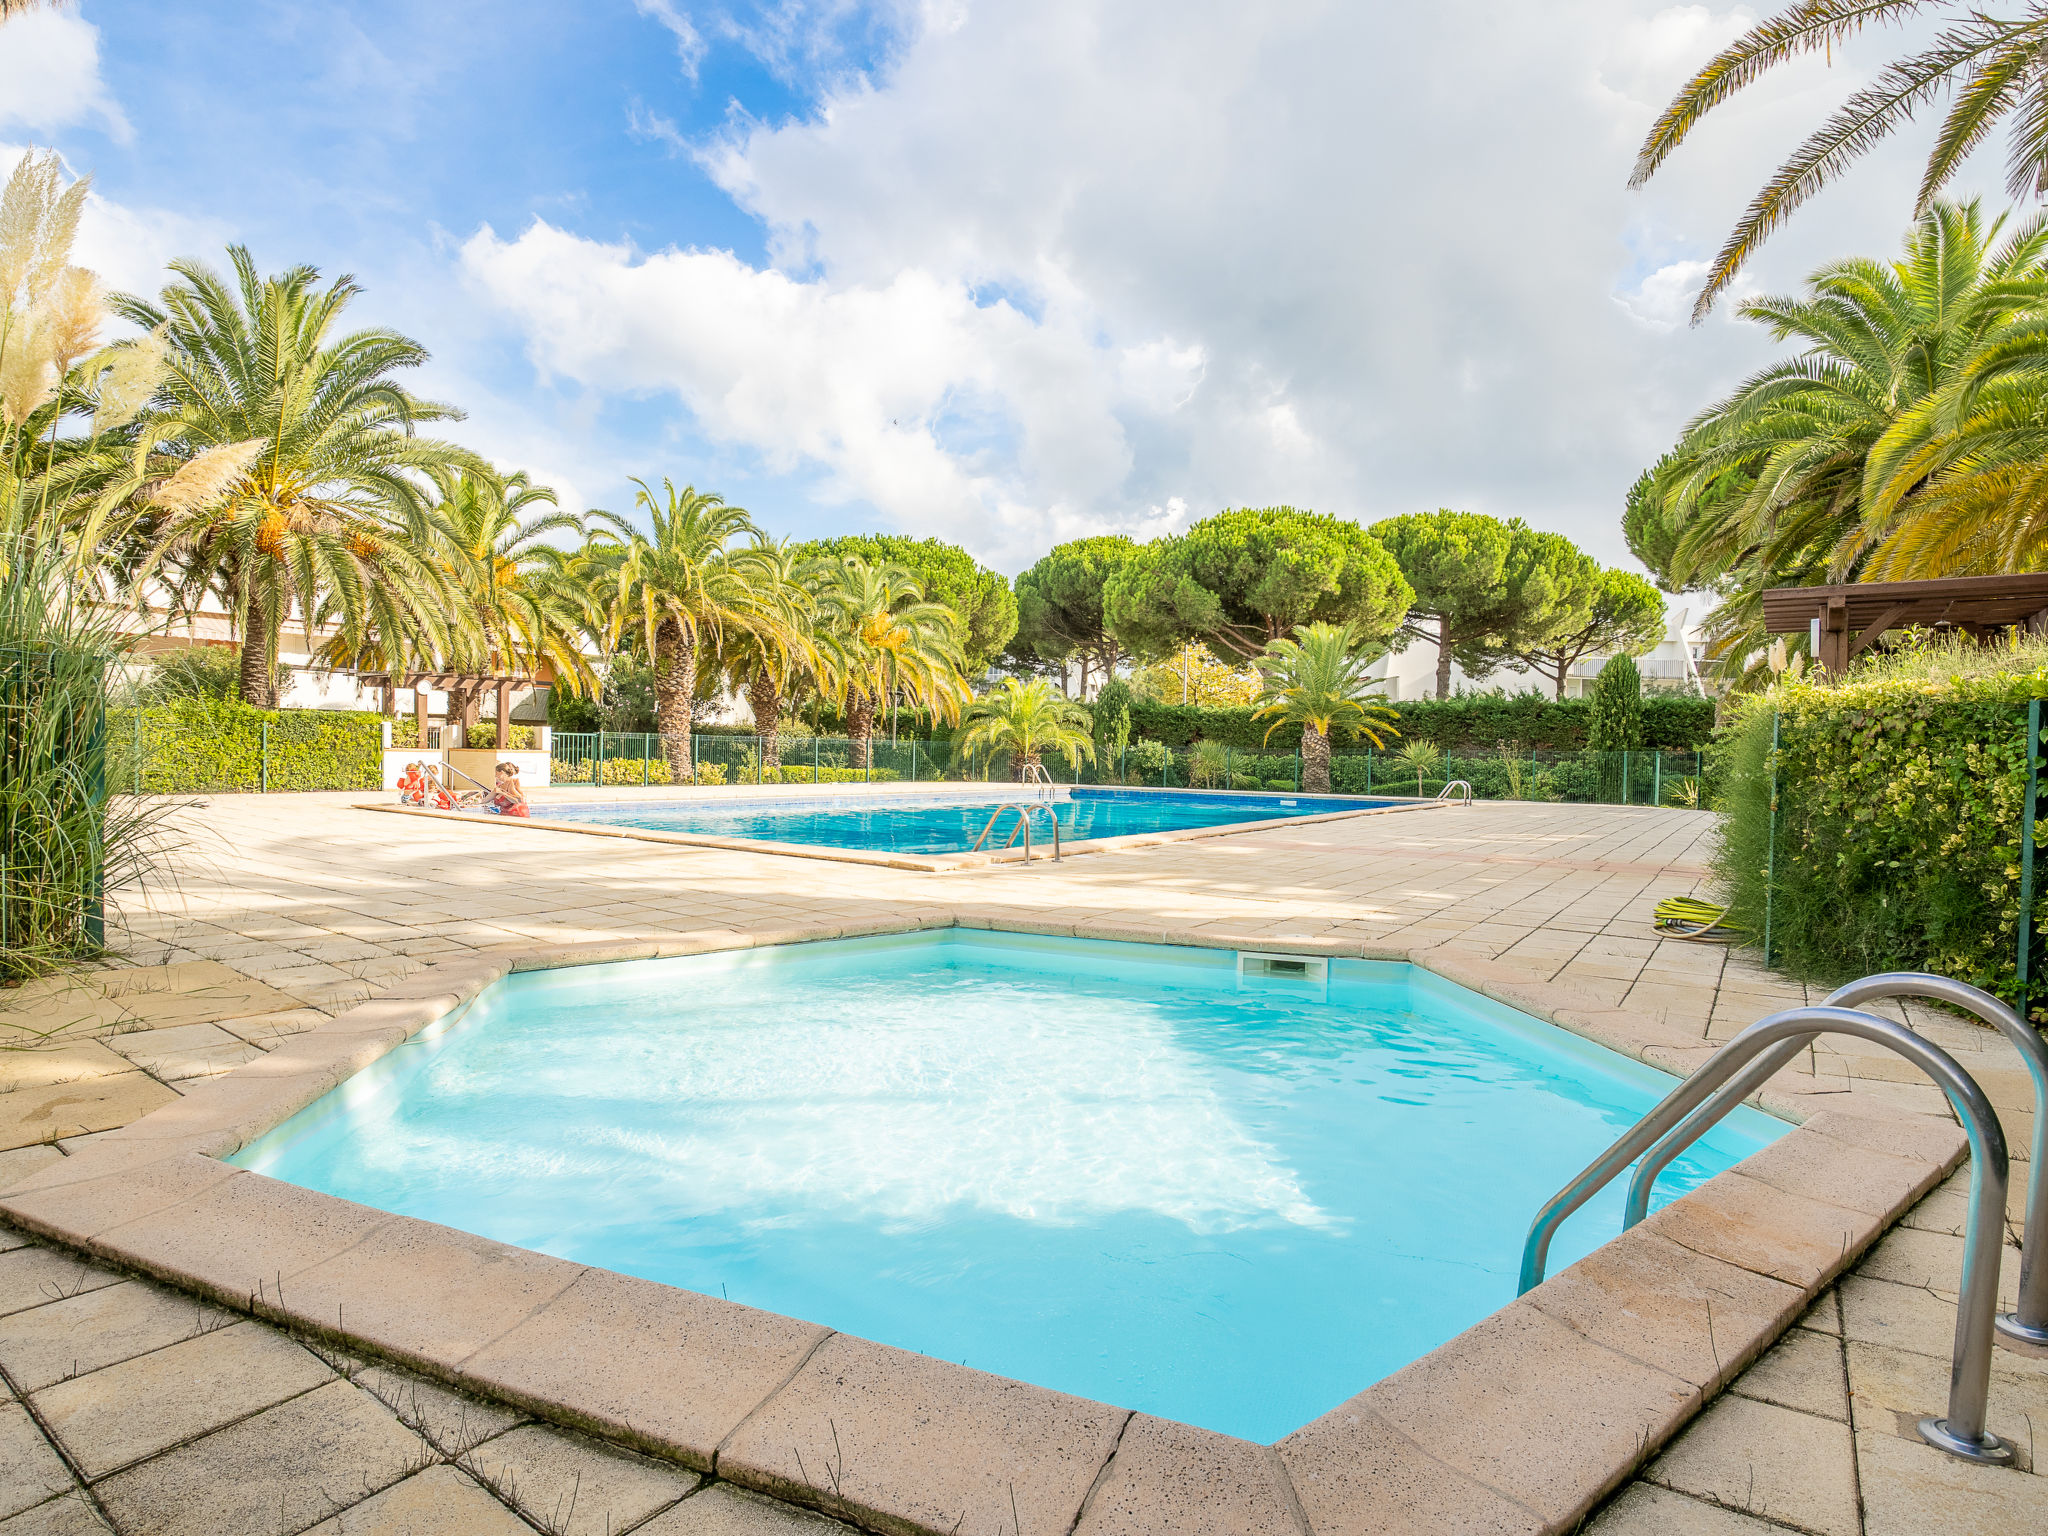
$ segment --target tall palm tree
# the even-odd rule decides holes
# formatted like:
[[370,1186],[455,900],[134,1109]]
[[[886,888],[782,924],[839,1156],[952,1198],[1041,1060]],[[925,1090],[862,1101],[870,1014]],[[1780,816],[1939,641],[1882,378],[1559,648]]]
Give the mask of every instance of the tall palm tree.
[[792,542],[761,539],[757,548],[761,558],[754,590],[774,621],[773,626],[728,628],[718,639],[716,667],[732,688],[746,695],[760,736],[763,772],[773,776],[780,768],[780,741],[777,733],[785,701],[803,680],[818,680],[825,660],[807,635],[817,604],[807,581],[807,566]]
[[1005,678],[997,688],[975,699],[960,716],[961,729],[954,739],[955,750],[1011,753],[1014,776],[1022,779],[1047,751],[1060,753],[1075,770],[1085,760],[1093,763],[1096,753],[1087,710],[1055,691],[1050,680],[1040,677],[1025,681]]
[[[1986,220],[1977,204],[1939,202],[1914,227],[1898,262],[1850,259],[1817,270],[1802,296],[1759,299],[1743,306],[1741,314],[1768,326],[1777,339],[1804,342],[1801,352],[1761,370],[1687,425],[1679,444],[1633,498],[1632,523],[1662,526],[1660,577],[1668,588],[1712,584],[1725,598],[1708,624],[1719,654],[1745,654],[1761,644],[1761,592],[1768,587],[1857,577],[1944,466],[1927,445],[1956,425],[1958,392],[2037,328],[2048,297],[2048,219],[2037,216],[2004,235],[2002,218]],[[1979,401],[2041,386],[2019,370]]]
[[[410,395],[394,377],[428,359],[420,344],[386,329],[333,333],[359,286],[346,275],[321,289],[315,269],[303,265],[265,280],[244,247],[230,247],[233,284],[196,260],[171,263],[179,279],[163,288],[158,304],[123,294],[111,302],[120,317],[164,337],[166,364],[156,403],[143,414],[129,475],[109,499],[145,502],[136,525],[143,551],[136,575],[168,584],[179,606],[193,607],[209,590],[224,599],[242,633],[242,688],[245,701],[269,705],[280,631],[294,604],[308,627],[323,610],[338,620],[344,645],[368,636],[422,635],[433,645],[446,644],[445,582],[407,532],[425,508],[421,477],[437,470],[488,468],[461,447],[416,434],[420,423],[461,418],[459,411]],[[154,490],[183,484],[185,495]]]
[[[523,471],[505,478],[463,470],[438,470],[433,477],[439,495],[420,518],[423,539],[457,599],[445,662],[452,670],[481,673],[510,670],[532,674],[549,668],[557,684],[576,694],[595,687],[597,680],[582,640],[600,625],[586,585],[573,578],[573,553],[546,542],[549,534],[585,532],[580,518],[559,508],[553,489],[534,485]],[[450,698],[450,718],[467,717],[468,696]]]
[[1303,789],[1326,794],[1330,787],[1330,752],[1332,731],[1341,726],[1371,741],[1375,747],[1383,746],[1382,732],[1398,735],[1393,711],[1372,696],[1383,683],[1366,675],[1370,662],[1363,635],[1357,626],[1317,623],[1301,626],[1294,637],[1274,640],[1254,663],[1265,683],[1253,719],[1272,718],[1265,739],[1287,724],[1300,726]]
[[717,496],[664,480],[661,497],[638,479],[635,506],[648,512],[652,533],[643,535],[616,518],[608,519],[624,537],[595,545],[590,555],[605,579],[606,637],[613,645],[630,628],[644,645],[654,671],[657,725],[673,780],[691,779],[690,732],[701,663],[716,659],[718,644],[750,629],[771,645],[789,646],[796,639],[776,608],[774,557],[759,543],[735,542],[758,534],[747,512]]
[[822,623],[816,639],[829,673],[829,688],[846,715],[854,768],[870,767],[872,734],[879,707],[892,697],[954,721],[971,691],[961,673],[963,658],[960,618],[947,605],[927,600],[919,582],[906,568],[892,564],[872,564],[850,555],[823,572],[816,598]]
[[2014,0],[2011,17],[1991,16],[1979,0],[1800,0],[1728,45],[1683,86],[1650,130],[1632,173],[1631,186],[1643,185],[1710,111],[1784,62],[1833,49],[1870,26],[1898,25],[1922,16],[1939,18],[1942,28],[1925,47],[1891,63],[1794,150],[1747,207],[1712,265],[1694,309],[1697,322],[1758,247],[1797,207],[1940,97],[1950,101],[1921,176],[1914,217],[1924,217],[1968,156],[2003,119],[2012,122],[2008,151],[2008,190],[2016,200],[2048,194],[2048,72],[2040,64],[2048,43],[2048,5],[2041,0]]

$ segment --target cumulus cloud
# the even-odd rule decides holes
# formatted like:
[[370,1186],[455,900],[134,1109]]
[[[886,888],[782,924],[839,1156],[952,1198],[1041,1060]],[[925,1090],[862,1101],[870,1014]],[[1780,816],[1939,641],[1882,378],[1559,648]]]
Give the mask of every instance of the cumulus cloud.
[[640,14],[656,21],[672,34],[683,73],[693,82],[697,79],[699,66],[706,50],[705,42],[688,14],[678,10],[671,0],[634,0],[635,8]]
[[[230,228],[218,221],[161,208],[125,204],[90,193],[71,254],[74,262],[98,272],[107,289],[153,295],[166,280],[165,265],[172,259],[184,256],[216,257],[232,235]],[[0,143],[0,182],[12,172],[26,145]]]
[[97,124],[120,142],[131,138],[131,127],[99,76],[99,30],[68,7],[29,10],[0,23],[0,125],[47,135],[78,124]]
[[[883,73],[833,87],[811,117],[774,124],[741,118],[697,160],[769,234],[765,267],[716,251],[637,252],[540,223],[509,240],[484,229],[462,249],[471,281],[516,318],[542,368],[597,389],[678,398],[712,441],[825,476],[822,490],[910,531],[940,533],[1014,566],[1053,539],[1112,527],[1148,532],[1232,504],[1287,501],[1364,519],[1443,504],[1527,517],[1619,559],[1618,509],[1627,486],[1699,406],[1770,351],[1753,326],[1682,324],[1704,262],[1776,157],[1861,78],[1849,65],[1802,64],[1722,112],[1642,195],[1624,188],[1636,145],[1679,79],[1754,17],[1747,9],[1559,0],[1543,5],[1247,7],[1218,0],[1045,1],[1032,7],[931,5]],[[1886,155],[1813,204],[1767,252],[1756,281],[1783,286],[1823,257],[1892,249],[1910,208],[1911,154]]]

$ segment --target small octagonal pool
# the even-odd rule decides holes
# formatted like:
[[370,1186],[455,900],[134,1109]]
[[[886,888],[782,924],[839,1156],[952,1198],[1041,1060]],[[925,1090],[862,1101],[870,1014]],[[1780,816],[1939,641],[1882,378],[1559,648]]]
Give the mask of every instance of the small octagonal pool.
[[[1513,1299],[1522,1235],[1539,1204],[1672,1086],[1668,1076],[1407,965],[947,930],[514,975],[241,1152],[238,1165],[368,1205],[808,1320],[1003,1375],[1265,1442],[1286,1434]],[[1668,1198],[1731,1165],[1788,1128],[1744,1108],[1676,1163],[1659,1186]],[[1568,1224],[1553,1253],[1553,1272],[1619,1230],[1619,1185]]]

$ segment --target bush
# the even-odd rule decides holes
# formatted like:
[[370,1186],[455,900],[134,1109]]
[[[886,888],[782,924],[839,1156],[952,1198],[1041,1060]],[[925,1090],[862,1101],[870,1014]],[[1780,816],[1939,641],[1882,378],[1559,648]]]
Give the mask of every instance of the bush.
[[[2009,670],[1982,670],[1997,653],[1964,657],[1941,649],[1862,665],[1841,684],[1794,681],[1740,702],[1713,755],[1724,825],[1714,866],[1737,923],[1760,940],[1769,906],[1773,964],[1822,983],[1889,969],[1930,970],[2016,1000],[2021,826],[2027,779],[2027,702],[2048,693],[2048,668],[2026,669],[2047,656],[2008,659]],[[1780,733],[1775,760],[1778,806],[1773,858],[1771,805],[1773,713]],[[2040,894],[2036,930],[2048,912],[2048,892]]]
[[382,719],[376,714],[332,711],[264,711],[230,700],[183,699],[140,709],[109,711],[110,775],[116,789],[158,793],[255,791],[264,787],[267,731],[267,787],[272,790],[376,790],[382,785]]
[[[1402,736],[1387,738],[1390,749],[1412,738],[1427,739],[1448,750],[1492,751],[1500,743],[1514,743],[1528,750],[1577,751],[1587,748],[1591,706],[1583,699],[1556,701],[1534,694],[1511,696],[1486,694],[1392,704]],[[1299,743],[1299,730],[1283,727],[1264,740],[1270,722],[1253,720],[1251,709],[1213,709],[1157,703],[1139,698],[1130,703],[1133,736],[1181,748],[1203,738],[1239,749],[1293,752]],[[1680,696],[1656,696],[1640,699],[1641,748],[1694,751],[1711,740],[1715,719],[1714,701]]]

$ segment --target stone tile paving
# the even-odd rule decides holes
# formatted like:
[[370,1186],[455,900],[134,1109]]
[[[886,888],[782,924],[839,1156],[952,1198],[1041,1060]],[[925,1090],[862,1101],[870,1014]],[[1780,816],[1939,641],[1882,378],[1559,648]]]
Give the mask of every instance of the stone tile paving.
[[829,1536],[844,1525],[703,1479],[694,1473],[541,1424],[402,1372],[310,1347],[265,1324],[235,1319],[176,1293],[0,1232],[0,1530],[6,1536],[82,1536],[109,1531],[157,1536],[469,1536],[541,1532],[554,1536]]
[[[1,1183],[175,1097],[179,1084],[224,1072],[441,955],[513,943],[649,938],[953,908],[985,919],[1113,928],[1160,926],[1448,948],[1569,987],[1585,1006],[1651,1014],[1694,1043],[1663,1052],[1672,1070],[1690,1070],[1721,1038],[1809,993],[1741,952],[1656,938],[1648,923],[1656,899],[1698,889],[1712,818],[1698,812],[1558,806],[1494,806],[1292,828],[1020,868],[933,875],[506,828],[371,817],[336,795],[223,798],[177,818],[190,841],[175,890],[120,912],[124,964],[11,993],[0,1005]],[[236,1531],[752,1531],[831,1523],[536,1424],[394,1372],[316,1354],[259,1323],[237,1322],[158,1289],[29,1245],[1,1255],[0,1372],[13,1399],[0,1417],[0,1531]],[[2048,1431],[2048,1364],[1999,1354],[1990,1423],[2020,1447],[2020,1470],[1978,1469],[1929,1450],[1912,1425],[1945,1395],[1965,1174],[1934,1193],[1589,1523],[1599,1533],[1894,1532],[2048,1529],[2048,1481],[2033,1460],[2037,1430]],[[1915,1008],[1913,1024],[1965,1059],[2023,1152],[2030,1131],[2025,1073],[1992,1032]],[[1936,1091],[1887,1054],[1841,1041],[1813,1052],[1806,1069],[1939,1113]]]

